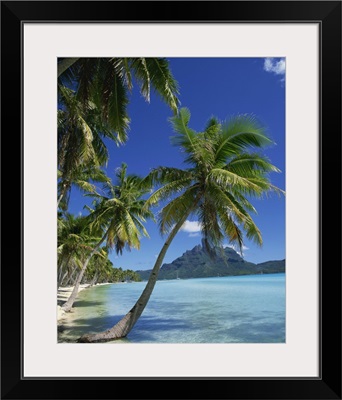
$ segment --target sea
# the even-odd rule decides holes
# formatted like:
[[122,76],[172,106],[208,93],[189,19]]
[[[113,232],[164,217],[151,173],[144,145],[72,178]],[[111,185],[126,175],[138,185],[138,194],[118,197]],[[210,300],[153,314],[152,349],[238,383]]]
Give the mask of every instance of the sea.
[[[110,342],[114,344],[126,343],[286,343],[286,319],[286,281],[284,273],[271,274],[168,280],[157,281],[154,290],[146,307],[138,321],[126,338]],[[100,332],[112,327],[131,309],[144,289],[146,282],[131,282],[96,286],[80,292],[72,310],[58,330],[58,343],[75,343],[79,337],[86,333]]]

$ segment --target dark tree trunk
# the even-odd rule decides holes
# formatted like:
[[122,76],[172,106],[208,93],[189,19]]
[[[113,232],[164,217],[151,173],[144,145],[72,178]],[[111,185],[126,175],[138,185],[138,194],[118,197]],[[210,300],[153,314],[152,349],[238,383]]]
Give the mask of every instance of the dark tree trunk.
[[91,287],[95,285],[97,281],[98,277],[98,272],[96,272],[92,280],[89,285],[89,287]]
[[59,288],[62,280],[63,266],[64,265],[61,265],[58,270],[57,277],[57,289]]
[[69,189],[71,185],[70,183],[63,183],[63,188],[58,199],[57,204],[57,210],[58,210],[60,203]]
[[74,282],[75,282],[75,278],[74,277],[77,270],[77,266],[75,266],[71,273],[68,273],[68,278],[65,284],[65,286],[69,286],[69,285],[71,286],[73,281]]
[[68,300],[62,305],[62,309],[66,312],[70,311],[77,296],[79,289],[79,287],[83,278],[84,274],[89,263],[94,254],[97,252],[101,245],[104,241],[107,235],[107,231],[105,234],[86,260],[80,272],[77,277],[73,290]]
[[182,226],[189,214],[188,211],[179,222],[175,226],[165,242],[153,268],[148,281],[141,295],[136,303],[130,311],[115,325],[107,331],[95,334],[87,334],[78,339],[78,342],[88,343],[95,342],[104,342],[119,339],[125,337],[132,329],[141,315],[147,304],[154,288],[162,262],[169,247],[176,234]]
[[66,271],[63,276],[58,282],[58,288],[61,287],[64,280],[68,273],[68,271]]

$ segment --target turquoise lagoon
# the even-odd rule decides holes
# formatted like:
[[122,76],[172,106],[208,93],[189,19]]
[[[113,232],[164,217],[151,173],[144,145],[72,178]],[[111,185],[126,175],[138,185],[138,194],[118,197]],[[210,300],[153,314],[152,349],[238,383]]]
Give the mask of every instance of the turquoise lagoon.
[[[127,338],[112,343],[285,343],[285,274],[272,274],[172,280],[158,281],[147,306],[142,315]],[[87,289],[80,292],[72,313],[67,318],[63,326],[64,330],[58,333],[58,342],[74,342],[83,334],[103,331],[113,326],[135,303],[145,286],[146,282],[134,282],[132,283],[110,284]]]

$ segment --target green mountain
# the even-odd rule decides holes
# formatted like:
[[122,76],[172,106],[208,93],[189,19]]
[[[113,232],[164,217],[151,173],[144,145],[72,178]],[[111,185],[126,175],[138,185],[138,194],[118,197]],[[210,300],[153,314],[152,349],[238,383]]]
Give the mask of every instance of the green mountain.
[[[203,245],[197,245],[191,250],[187,251],[180,257],[168,264],[163,264],[158,275],[158,280],[173,279],[182,279],[207,277],[228,276],[276,273],[285,272],[285,260],[277,260],[264,262],[259,264],[255,264],[244,260],[236,251],[230,248],[216,248],[214,258],[210,258]],[[142,280],[147,280],[152,270],[139,270],[135,271],[140,275]]]

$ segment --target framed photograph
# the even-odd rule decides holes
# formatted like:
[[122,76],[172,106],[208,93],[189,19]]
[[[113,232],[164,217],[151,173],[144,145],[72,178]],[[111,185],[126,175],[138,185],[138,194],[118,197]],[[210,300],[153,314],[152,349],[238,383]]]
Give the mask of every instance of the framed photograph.
[[[96,399],[127,398],[146,399],[179,398],[218,399],[341,399],[341,119],[341,1],[188,1],[73,1],[3,1],[1,5],[2,43],[2,221],[1,312],[2,358],[1,395],[3,399]],[[139,246],[138,235],[129,238],[111,224],[100,235],[101,221],[96,216],[108,213],[108,198],[92,187],[94,168],[86,185],[79,175],[73,182],[100,201],[88,202],[86,210],[95,218],[81,248],[86,251],[69,269],[70,252],[62,259],[62,249],[81,240],[74,221],[85,216],[79,201],[70,196],[68,158],[86,160],[94,154],[127,185],[126,171],[146,174],[144,194],[153,193],[148,201],[167,200],[171,202],[157,213],[168,237],[160,239],[151,227],[149,245],[141,241],[150,252],[134,251],[120,258],[122,252]],[[72,289],[103,283],[127,283],[143,279],[133,285],[101,285],[101,296],[121,296],[129,313],[117,307],[118,319],[108,317],[99,297],[83,295],[74,311],[71,331],[57,321],[73,306]],[[261,244],[261,234],[246,210],[254,210],[247,197],[274,190],[279,200],[255,206],[261,211],[255,219],[265,236],[262,255],[253,242]],[[221,230],[232,239],[221,244],[238,274],[216,263],[210,273],[209,256],[216,239],[221,239]],[[73,220],[71,235],[61,244],[57,229],[56,200],[64,223]],[[271,137],[277,144],[264,157],[257,153],[238,153],[247,144],[262,147]],[[64,148],[71,128],[84,134],[77,157],[75,147]],[[221,163],[224,145],[217,133],[230,135],[230,168]],[[154,305],[144,311],[151,294],[144,295],[146,287],[155,286],[154,271],[164,281],[156,284]],[[116,193],[115,205],[126,201],[118,188],[107,181],[105,186]],[[181,256],[205,267],[194,272],[182,264]],[[145,207],[133,216],[142,236]],[[272,185],[263,175],[269,172],[282,172]],[[169,386],[161,391],[152,389],[150,381],[160,381]],[[158,193],[153,185],[164,184],[166,174],[174,179]],[[170,196],[172,186],[180,201],[157,196],[162,192]],[[107,83],[117,79],[119,89],[111,93]],[[220,185],[236,185],[230,193],[219,191]],[[192,167],[181,171],[181,154]],[[92,257],[97,257],[102,273],[92,267]],[[240,239],[239,223],[246,231],[247,242]],[[188,390],[181,394],[175,381],[182,381]],[[83,85],[87,71],[91,71],[91,86]],[[229,276],[229,291],[218,289],[219,282],[228,282]],[[176,133],[172,150],[169,146],[172,127]],[[114,143],[118,149],[113,163],[110,150]],[[110,338],[117,323],[124,330]],[[13,178],[13,166],[20,166],[17,180]],[[122,321],[134,314],[139,316],[125,325]],[[86,100],[74,94],[75,83]],[[269,126],[270,136],[263,132],[262,122]],[[176,168],[159,168],[160,164],[175,164]],[[238,117],[220,122],[232,112]],[[195,288],[187,278],[199,278]],[[145,288],[134,306],[139,288]],[[97,128],[105,139],[94,136]],[[84,119],[84,106],[91,117]],[[197,308],[188,302],[194,296]],[[150,60],[158,60],[156,71]],[[103,90],[92,90],[104,82]],[[113,213],[113,222],[122,214]],[[68,206],[75,216],[67,216]],[[12,223],[16,215],[21,225]],[[197,215],[193,203],[200,205]],[[143,329],[132,330],[135,323]],[[211,187],[208,176],[216,181]]]

